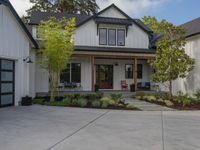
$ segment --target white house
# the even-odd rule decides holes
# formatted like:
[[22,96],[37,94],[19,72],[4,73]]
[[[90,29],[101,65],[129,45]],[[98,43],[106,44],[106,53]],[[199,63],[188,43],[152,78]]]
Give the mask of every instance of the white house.
[[31,48],[36,48],[38,47],[36,42],[23,23],[12,6],[9,1],[5,0],[0,0],[0,107],[4,106],[13,105],[17,105],[21,98],[21,97],[33,94],[31,93],[32,87],[28,85],[30,81],[33,77],[32,74],[29,74],[30,69],[33,67],[32,64],[28,64],[29,58],[26,58],[31,55]]
[[[137,88],[150,88],[150,78],[153,72],[148,63],[147,60],[155,56],[155,49],[152,48],[151,42],[153,35],[152,31],[147,27],[138,19],[133,19],[113,4],[94,15],[82,15],[78,14],[74,15],[63,13],[37,12],[32,14],[29,25],[32,27],[32,32],[33,36],[36,40],[40,40],[37,34],[37,27],[40,22],[47,20],[51,17],[62,18],[69,18],[76,17],[76,32],[74,37],[75,43],[75,50],[71,62],[63,72],[60,78],[60,90],[67,91],[94,91],[97,84],[100,90],[122,90],[122,86],[126,82],[128,89],[123,89],[124,90],[128,90],[130,84],[135,83]],[[36,63],[35,74],[35,93],[49,93],[49,83],[48,72],[44,70],[38,65]],[[37,63],[37,56],[36,61]]]
[[174,89],[174,93],[181,91],[185,93],[187,93],[191,95],[194,94],[197,89],[200,89],[200,18],[197,18],[180,26],[183,27],[185,29],[186,33],[186,43],[185,50],[187,54],[191,57],[195,59],[195,66],[193,70],[193,71],[190,72],[186,78],[177,80],[173,83]]

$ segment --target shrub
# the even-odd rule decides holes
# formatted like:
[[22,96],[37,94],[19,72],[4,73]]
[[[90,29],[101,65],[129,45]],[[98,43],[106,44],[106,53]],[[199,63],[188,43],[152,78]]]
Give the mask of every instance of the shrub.
[[132,104],[129,104],[125,107],[129,109],[134,109],[136,107]]
[[155,96],[151,95],[147,95],[143,96],[143,99],[147,101],[152,102],[157,100]]
[[49,101],[51,102],[45,102],[44,104],[48,106],[67,106],[65,102],[63,101],[58,102],[56,101],[51,101],[53,102]]
[[64,100],[63,98],[63,103],[67,104],[65,105],[67,106],[71,106],[72,104],[71,99],[67,98],[65,98]]
[[102,98],[103,97],[103,93],[99,92],[95,92],[97,93],[87,94],[83,97],[89,100],[97,100]]
[[200,101],[200,89],[197,89],[194,95],[195,95],[198,101]]
[[143,92],[136,92],[135,96],[136,96],[137,99],[141,99],[141,101],[146,94]]
[[89,102],[85,99],[81,98],[77,100],[77,105],[81,107],[86,107],[88,103]]
[[101,105],[102,108],[107,108],[108,107],[110,102],[110,98],[108,97],[102,97],[104,98],[100,98],[102,99],[100,100],[102,104]]
[[78,100],[76,99],[72,99],[71,102],[72,107],[73,106],[77,106],[78,104]]
[[101,102],[98,100],[94,100],[94,102],[93,100],[91,105],[93,106],[91,107],[98,108],[101,106]]
[[191,105],[192,103],[192,99],[186,94],[181,93],[183,92],[178,92],[178,96],[176,97],[176,101],[184,107],[185,106]]
[[43,105],[45,101],[44,99],[33,99],[32,103],[33,101],[33,104],[36,104]]
[[83,96],[77,93],[73,94],[67,94],[63,97],[68,98],[72,100],[73,99],[78,99],[82,97]]
[[111,94],[111,99],[115,101],[115,105],[116,103],[117,105],[122,97],[122,94],[118,93],[120,94]]
[[173,102],[172,102],[169,100],[164,100],[165,105],[169,107],[174,105]]
[[99,91],[98,91],[95,93],[97,98],[100,99],[105,95],[101,92]]

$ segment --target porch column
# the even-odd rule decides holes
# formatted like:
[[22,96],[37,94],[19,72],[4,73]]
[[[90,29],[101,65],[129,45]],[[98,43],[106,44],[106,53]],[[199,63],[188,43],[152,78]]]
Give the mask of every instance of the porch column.
[[137,58],[134,58],[134,81],[135,87],[135,91],[137,91],[137,71],[138,73],[137,69],[138,71],[137,66]]
[[95,75],[94,76],[95,70],[95,60],[94,56],[91,56],[91,81],[92,79],[91,83],[92,91],[95,91],[94,83],[94,79]]

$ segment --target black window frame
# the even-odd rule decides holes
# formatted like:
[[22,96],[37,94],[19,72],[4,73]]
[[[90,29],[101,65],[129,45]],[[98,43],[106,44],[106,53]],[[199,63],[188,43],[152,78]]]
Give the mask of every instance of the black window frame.
[[[125,43],[126,33],[125,29],[117,29],[117,42],[117,46],[125,46]],[[118,31],[124,31],[124,44],[122,45],[119,44],[119,32]]]
[[[134,68],[133,64],[125,64],[125,75],[125,79],[133,79],[134,75]],[[126,75],[128,75],[127,72],[126,68],[128,68],[126,66],[128,65],[132,66],[132,70],[131,73],[132,71],[131,75],[133,76],[129,77]]]
[[[137,77],[138,79],[142,79],[143,78],[143,65],[142,64],[137,64]],[[141,66],[141,68],[139,66]],[[139,69],[140,68],[140,69]],[[141,70],[140,70],[141,69]]]
[[[99,45],[107,45],[108,43],[108,29],[106,28],[99,28]],[[101,40],[100,41],[101,36],[101,34],[100,30],[106,30],[106,43],[105,44],[101,44],[101,41],[100,43]]]
[[[0,107],[2,107],[13,106],[15,102],[15,62],[14,60],[4,59],[0,59]],[[1,99],[1,95],[2,96],[4,95],[12,95],[12,104],[8,104],[2,105]],[[2,81],[1,77],[1,73],[4,72],[11,72],[12,74],[12,81]],[[12,84],[12,92],[2,92],[1,87],[2,89],[1,85],[3,84],[7,84],[5,83]],[[2,69],[2,62],[3,60],[7,61],[11,61],[13,66],[12,68],[14,69]]]
[[[108,42],[107,42],[109,46],[116,46],[116,42],[117,36],[116,29],[109,28],[108,31],[107,35],[108,33],[107,37],[108,35]],[[115,31],[115,43],[113,44],[108,43],[110,42],[109,30],[110,31]]]

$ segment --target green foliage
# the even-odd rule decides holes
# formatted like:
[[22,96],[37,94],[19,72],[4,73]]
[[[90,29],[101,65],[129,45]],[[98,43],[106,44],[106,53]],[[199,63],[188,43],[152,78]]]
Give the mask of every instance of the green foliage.
[[39,36],[42,40],[43,47],[42,48],[38,54],[41,56],[40,66],[45,69],[49,72],[50,86],[50,91],[51,101],[55,101],[54,100],[57,95],[58,80],[60,76],[60,74],[65,68],[69,62],[74,48],[74,44],[72,41],[75,30],[75,20],[74,18],[67,20],[57,20],[54,18],[50,19],[50,20],[42,22],[41,23],[38,28]]
[[138,99],[142,100],[143,98],[146,94],[147,93],[137,91],[135,95],[137,99]]
[[153,95],[146,95],[142,97],[144,98],[142,99],[149,101],[149,102],[153,102],[157,100],[155,96]]
[[101,107],[103,108],[107,108],[109,106],[110,102],[111,99],[108,97],[105,97],[101,98],[100,102],[101,100]]
[[64,97],[72,100],[74,99],[78,99],[84,97],[80,94],[76,93],[74,94],[68,94],[64,95]]
[[163,83],[169,81],[169,88],[170,98],[172,98],[172,81],[178,78],[182,78],[186,77],[187,73],[193,69],[194,63],[194,59],[191,58],[185,53],[184,48],[186,42],[185,39],[185,32],[180,26],[176,26],[170,23],[165,20],[158,22],[155,17],[144,17],[143,19],[144,23],[150,27],[154,32],[159,33],[163,33],[163,37],[157,42],[156,47],[157,47],[156,51],[156,55],[155,59],[150,60],[149,62],[152,68],[156,71],[154,75],[152,77],[153,81],[157,82],[161,82]]
[[39,99],[35,98],[37,99],[33,99],[32,103],[33,101],[33,104],[36,104],[43,105],[45,101],[44,99]]
[[53,0],[55,1],[49,0],[30,0],[30,2],[34,5],[29,9],[27,11],[29,16],[31,13],[36,11],[47,12],[65,12],[71,14],[76,14],[78,13],[83,14],[87,14],[96,13],[98,8],[99,8],[96,2],[96,0]]
[[128,104],[126,107],[126,108],[131,109],[137,108],[132,104]]
[[86,107],[88,103],[89,102],[85,99],[81,98],[77,100],[77,105],[81,107]]
[[89,100],[97,100],[102,98],[103,97],[103,93],[99,92],[95,92],[97,93],[88,94],[87,93],[84,97]]
[[93,106],[91,107],[98,108],[102,105],[101,104],[100,100],[95,100],[91,102],[93,103],[91,105]]
[[71,99],[67,98],[64,98],[63,101],[66,105],[67,106],[71,106],[72,104]]
[[183,92],[178,92],[178,96],[176,97],[176,101],[184,107],[185,106],[191,105],[192,103],[192,99],[186,94],[181,93]]
[[112,94],[110,95],[112,100],[116,101],[115,102],[115,104],[118,104],[121,98],[122,98],[122,94],[120,92],[119,94],[115,93],[117,94]]
[[165,105],[169,107],[173,106],[175,104],[169,100],[164,100]]
[[60,106],[65,107],[66,106],[70,106],[70,104],[69,100],[66,100],[58,102],[54,101],[47,102],[43,103],[48,106]]
[[200,89],[197,89],[195,94],[194,94],[199,102],[200,100]]

